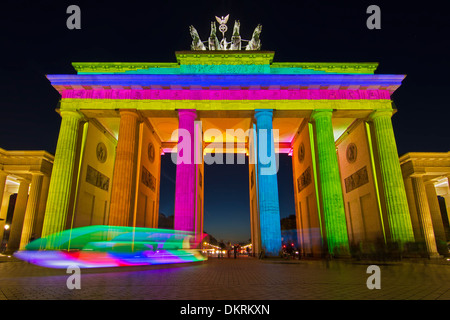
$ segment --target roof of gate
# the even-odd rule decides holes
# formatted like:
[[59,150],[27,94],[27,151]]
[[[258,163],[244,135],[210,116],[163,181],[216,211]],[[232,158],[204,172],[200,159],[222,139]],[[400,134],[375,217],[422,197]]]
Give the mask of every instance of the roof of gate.
[[74,62],[72,64],[78,74],[184,74],[222,74],[226,73],[241,74],[373,74],[378,66],[378,62],[273,62],[274,55],[273,51],[179,51],[175,53],[177,62],[166,62],[162,63],[148,62]]

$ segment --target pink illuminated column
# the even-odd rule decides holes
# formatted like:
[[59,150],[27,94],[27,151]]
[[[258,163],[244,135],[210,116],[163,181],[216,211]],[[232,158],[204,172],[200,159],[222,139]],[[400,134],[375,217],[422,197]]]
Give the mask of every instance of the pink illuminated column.
[[194,122],[197,116],[196,110],[178,110],[179,120],[178,141],[177,158],[176,184],[175,195],[175,202],[174,225],[174,230],[195,231],[196,222],[195,218],[196,206],[196,165],[194,162]]

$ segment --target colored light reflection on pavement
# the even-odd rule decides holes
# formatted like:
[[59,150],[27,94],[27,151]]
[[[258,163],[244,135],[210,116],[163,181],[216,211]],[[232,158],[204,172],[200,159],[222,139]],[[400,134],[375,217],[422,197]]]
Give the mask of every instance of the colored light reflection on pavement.
[[[161,229],[107,226],[90,226],[70,229],[35,240],[29,243],[23,251],[19,251],[14,254],[15,257],[36,265],[53,268],[66,268],[70,266],[77,266],[81,268],[136,266],[183,263],[193,262],[206,260],[206,257],[202,255],[200,247],[204,236],[200,237],[191,232]],[[53,244],[50,248],[46,245],[49,240]]]

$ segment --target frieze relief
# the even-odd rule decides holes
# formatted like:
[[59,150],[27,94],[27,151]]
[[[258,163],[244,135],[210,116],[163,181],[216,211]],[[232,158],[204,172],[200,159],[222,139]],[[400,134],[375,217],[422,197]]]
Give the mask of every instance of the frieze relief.
[[368,183],[369,179],[368,175],[367,168],[365,165],[364,167],[354,173],[348,177],[344,180],[345,185],[346,193],[348,193]]
[[87,182],[105,191],[108,191],[110,178],[100,172],[92,167],[88,165],[87,167],[86,182]]

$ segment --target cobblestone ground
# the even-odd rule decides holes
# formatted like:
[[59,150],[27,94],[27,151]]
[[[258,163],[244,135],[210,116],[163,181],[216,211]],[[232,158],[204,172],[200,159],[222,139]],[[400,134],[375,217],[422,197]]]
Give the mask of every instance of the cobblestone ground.
[[368,263],[352,261],[308,261],[258,260],[250,258],[228,259],[211,259],[199,264],[164,267],[93,269],[81,269],[81,289],[68,290],[66,283],[69,276],[65,270],[44,268],[3,256],[0,260],[0,299],[23,300],[36,300],[49,299],[68,300],[101,299],[140,300],[144,299],[161,300],[306,300],[310,299],[333,300],[337,299],[354,300],[381,299],[450,300],[450,262],[445,259],[435,262],[429,260],[386,263],[377,263],[381,271],[381,289],[369,290],[366,285],[367,278],[371,275],[367,273]]

